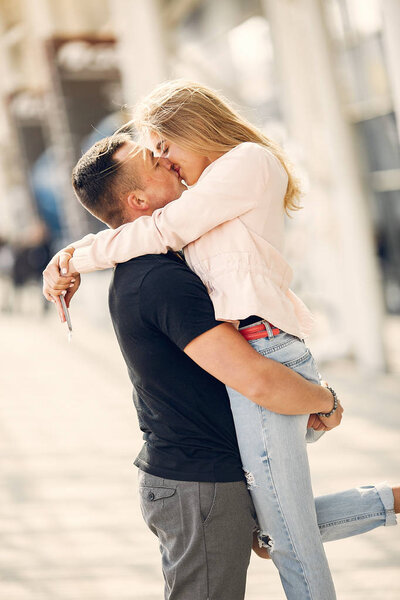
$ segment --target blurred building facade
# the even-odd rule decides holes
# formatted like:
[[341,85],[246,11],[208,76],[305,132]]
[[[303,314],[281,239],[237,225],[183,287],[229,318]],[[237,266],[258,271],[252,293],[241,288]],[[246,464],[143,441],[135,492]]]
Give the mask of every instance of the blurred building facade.
[[193,78],[222,91],[253,122],[269,136],[283,145],[303,176],[305,188],[304,209],[288,221],[287,256],[295,271],[294,288],[318,317],[314,342],[319,356],[352,355],[367,369],[384,369],[386,359],[381,327],[387,313],[400,314],[400,84],[398,71],[400,8],[396,0],[150,0],[0,0],[0,186],[0,237],[21,244],[35,222],[45,223],[53,250],[87,232],[99,230],[99,225],[75,201],[70,184],[70,171],[80,154],[99,138],[108,135],[129,118],[129,107],[161,80],[178,77]]

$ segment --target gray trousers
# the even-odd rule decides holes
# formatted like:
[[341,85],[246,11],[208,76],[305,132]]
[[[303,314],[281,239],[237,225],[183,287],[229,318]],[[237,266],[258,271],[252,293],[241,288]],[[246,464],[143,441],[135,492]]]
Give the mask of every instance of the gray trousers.
[[139,488],[142,513],[145,521],[150,529],[159,539],[165,585],[165,600],[243,600],[245,592],[246,576],[252,545],[252,534],[256,525],[254,507],[244,482],[223,483],[189,482],[164,479],[139,471]]

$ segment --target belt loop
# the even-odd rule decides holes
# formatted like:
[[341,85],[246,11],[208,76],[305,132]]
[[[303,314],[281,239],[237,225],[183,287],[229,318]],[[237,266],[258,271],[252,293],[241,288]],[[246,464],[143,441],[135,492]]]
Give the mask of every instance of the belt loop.
[[265,327],[268,334],[268,339],[270,339],[274,337],[274,335],[271,326],[269,322],[265,320],[262,321]]

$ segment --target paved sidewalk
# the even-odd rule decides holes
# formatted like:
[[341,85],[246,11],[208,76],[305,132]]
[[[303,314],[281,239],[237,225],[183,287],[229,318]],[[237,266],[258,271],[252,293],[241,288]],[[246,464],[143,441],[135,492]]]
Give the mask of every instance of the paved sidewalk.
[[[51,314],[44,319],[0,315],[0,598],[6,600],[162,600],[162,581],[157,543],[142,521],[136,493],[136,471],[131,461],[142,444],[132,403],[130,384],[115,340],[110,330],[97,330],[76,320],[74,338],[68,345],[65,331]],[[351,366],[343,362],[323,373],[340,392],[345,402],[344,424],[310,449],[315,492],[319,494],[386,479],[393,483],[400,480],[400,376],[387,376],[362,381]],[[327,544],[327,551],[340,600],[400,600],[400,528],[379,529],[360,537]],[[246,600],[282,600],[284,596],[274,566],[255,557],[250,568]]]

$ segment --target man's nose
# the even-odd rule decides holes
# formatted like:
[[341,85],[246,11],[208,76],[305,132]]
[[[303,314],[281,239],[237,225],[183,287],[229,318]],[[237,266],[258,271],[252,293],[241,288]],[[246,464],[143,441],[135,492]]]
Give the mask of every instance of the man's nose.
[[173,164],[169,159],[165,157],[161,157],[160,159],[159,157],[159,164],[168,170],[171,170],[173,166]]

